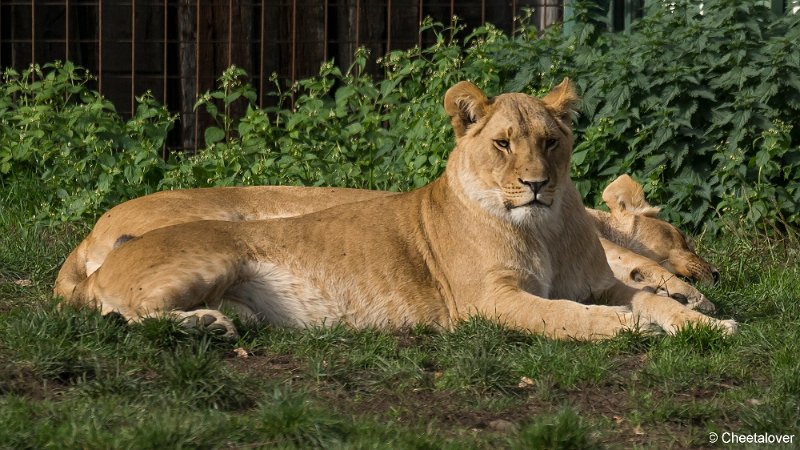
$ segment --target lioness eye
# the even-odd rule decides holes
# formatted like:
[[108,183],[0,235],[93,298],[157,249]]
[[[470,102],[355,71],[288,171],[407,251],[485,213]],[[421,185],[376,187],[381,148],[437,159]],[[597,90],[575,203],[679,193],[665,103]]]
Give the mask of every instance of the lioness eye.
[[509,141],[508,140],[498,139],[499,140],[494,140],[495,145],[500,148],[506,151],[509,151],[510,145]]
[[558,140],[554,138],[548,138],[545,143],[546,149],[550,150],[554,149],[557,145],[558,144]]

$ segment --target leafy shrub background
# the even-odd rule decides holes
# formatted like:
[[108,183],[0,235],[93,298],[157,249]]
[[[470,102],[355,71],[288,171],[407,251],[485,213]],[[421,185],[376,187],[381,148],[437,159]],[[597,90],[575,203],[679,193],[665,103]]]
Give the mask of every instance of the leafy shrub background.
[[[204,132],[207,147],[195,156],[173,156],[168,162],[159,158],[167,132],[177,119],[146,94],[138,99],[137,116],[124,123],[105,99],[84,87],[89,75],[65,62],[17,73],[7,70],[0,91],[0,184],[5,190],[40,189],[47,200],[39,209],[39,218],[61,221],[93,216],[124,199],[161,189],[238,184],[303,184],[405,190],[423,185],[442,172],[453,138],[440,102],[448,86],[468,78],[491,95],[506,91],[545,92],[565,76],[576,79],[584,100],[578,120],[573,175],[588,204],[596,204],[605,183],[624,172],[644,181],[648,196],[666,207],[666,217],[689,228],[718,230],[726,219],[751,228],[797,226],[800,216],[800,15],[777,16],[756,2],[706,1],[703,15],[687,0],[669,6],[656,1],[629,33],[608,33],[603,20],[589,5],[577,4],[577,20],[568,36],[555,26],[543,33],[528,25],[510,37],[490,25],[474,31],[459,43],[448,39],[452,31],[427,22],[439,39],[429,48],[393,52],[380,59],[386,74],[379,83],[362,74],[368,55],[360,51],[353,66],[344,74],[331,63],[324,63],[318,77],[300,81],[285,90],[277,79],[270,95],[278,107],[256,108],[254,89],[241,81],[244,74],[234,66],[221,75],[218,89],[202,96],[197,103],[219,122]],[[228,113],[235,102],[247,102],[246,114],[234,118]]]
[[168,131],[175,119],[148,94],[137,98],[138,105],[135,116],[127,122],[122,121],[112,104],[95,92],[85,88],[90,75],[68,62],[46,65],[42,68],[35,66],[21,73],[8,69],[4,73],[0,93],[0,187],[18,197],[32,197],[30,190],[41,191],[46,201],[40,208],[39,218],[66,220],[95,214],[102,209],[126,199],[153,191],[162,179],[165,167],[160,155]]

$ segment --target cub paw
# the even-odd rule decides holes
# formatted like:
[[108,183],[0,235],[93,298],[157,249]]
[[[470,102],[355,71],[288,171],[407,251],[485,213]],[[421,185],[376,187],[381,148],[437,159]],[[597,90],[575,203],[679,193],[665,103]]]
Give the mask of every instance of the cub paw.
[[693,298],[688,301],[686,305],[691,309],[701,312],[706,313],[713,313],[716,309],[715,305],[702,295],[700,298]]
[[671,298],[685,305],[689,308],[704,313],[713,313],[716,309],[715,305],[711,302],[701,293],[693,288],[687,286],[687,289],[680,291],[676,289],[670,290],[664,288],[656,290],[655,294]]

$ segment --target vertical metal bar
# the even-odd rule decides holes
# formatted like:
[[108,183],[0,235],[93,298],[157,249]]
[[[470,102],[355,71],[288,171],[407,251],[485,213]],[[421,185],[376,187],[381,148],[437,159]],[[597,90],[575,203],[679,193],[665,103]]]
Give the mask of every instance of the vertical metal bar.
[[422,37],[421,26],[423,19],[423,0],[419,0],[418,7],[418,24],[417,43],[418,47],[422,48]]
[[296,48],[297,44],[296,23],[297,4],[297,0],[292,0],[292,10],[291,33],[291,55],[290,62],[291,60],[290,68],[291,80],[292,84],[296,81]]
[[98,90],[102,95],[103,91],[102,87],[103,85],[103,16],[103,10],[102,6],[103,4],[102,0],[98,0],[98,26],[97,30],[98,36],[97,35],[98,43]]
[[265,14],[266,2],[262,0],[261,4],[260,31],[260,42],[259,65],[259,107],[263,109],[263,100],[265,95],[264,90],[264,80],[265,42]]
[[[163,76],[162,81],[162,101],[164,105],[168,104],[167,100],[168,62],[168,0],[164,0],[163,5],[163,53],[162,72]],[[166,138],[162,147],[162,158],[166,160],[168,155],[167,143]]]
[[486,14],[486,2],[485,0],[481,0],[481,26],[485,25],[486,21],[485,12]]
[[65,61],[70,59],[70,50],[69,46],[70,42],[70,7],[69,0],[65,0]]
[[455,25],[454,14],[455,10],[454,9],[454,0],[450,0],[450,40],[452,41],[454,38],[455,28],[454,30]]
[[233,35],[232,31],[233,21],[233,7],[232,0],[228,0],[228,31],[227,54],[227,65],[229,68],[232,64],[232,47]]
[[[31,64],[35,64],[35,48],[36,44],[35,31],[35,0],[31,0]],[[32,72],[32,79],[35,75]]]
[[168,0],[164,0],[163,19],[164,24],[163,27],[163,55],[162,72],[163,76],[162,85],[162,100],[165,105],[167,104],[167,98],[168,58]]
[[387,31],[386,54],[391,50],[391,36],[392,14],[391,15],[392,7],[392,0],[387,0],[387,13],[386,17],[387,23]]
[[[194,99],[198,99],[199,93],[200,73],[199,69],[200,65],[200,12],[200,0],[196,0],[196,18],[195,41],[196,46],[195,49],[195,86]],[[195,128],[194,126],[194,153],[196,154],[198,150],[199,134],[199,112],[195,108],[194,113]]]
[[135,74],[136,60],[135,56],[136,27],[135,28],[136,20],[136,0],[132,0],[131,5],[131,81],[131,89],[130,93],[131,111],[131,117],[133,117],[135,113],[135,82],[136,78]]
[[356,0],[356,18],[355,23],[356,21],[355,40],[355,44],[356,50],[360,45],[360,0]]
[[329,5],[327,0],[325,0],[323,4],[324,25],[323,36],[323,60],[326,61],[328,60],[328,44],[329,22]]
[[516,0],[512,0],[512,35],[515,33],[516,29]]

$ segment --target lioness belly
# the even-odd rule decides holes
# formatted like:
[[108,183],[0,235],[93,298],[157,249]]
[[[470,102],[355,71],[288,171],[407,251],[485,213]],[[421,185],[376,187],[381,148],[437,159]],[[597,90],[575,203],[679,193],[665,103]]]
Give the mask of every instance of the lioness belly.
[[252,261],[243,264],[240,273],[240,280],[228,289],[223,295],[222,305],[227,305],[256,319],[270,324],[295,326],[347,324],[358,327],[394,328],[419,323],[435,322],[447,318],[443,303],[433,301],[425,302],[404,296],[399,292],[380,292],[376,289],[365,291],[360,284],[346,275],[308,270],[301,275],[282,265],[266,261]]
[[364,290],[362,285],[345,274],[321,273],[312,269],[300,275],[285,266],[267,261],[251,261],[244,264],[240,271],[240,280],[226,290],[222,297],[221,306],[228,306],[245,316],[274,325],[304,326],[345,324],[357,327],[395,328],[420,323],[446,326],[448,322],[447,312],[443,302],[433,298],[426,299],[405,296],[401,291],[389,292],[372,289]]
[[285,268],[270,262],[251,261],[243,264],[238,281],[223,294],[222,305],[227,306],[248,317],[276,325],[289,325],[298,326],[322,324],[334,324],[340,321],[344,313],[337,303],[323,294],[320,289],[308,280],[295,275]]

